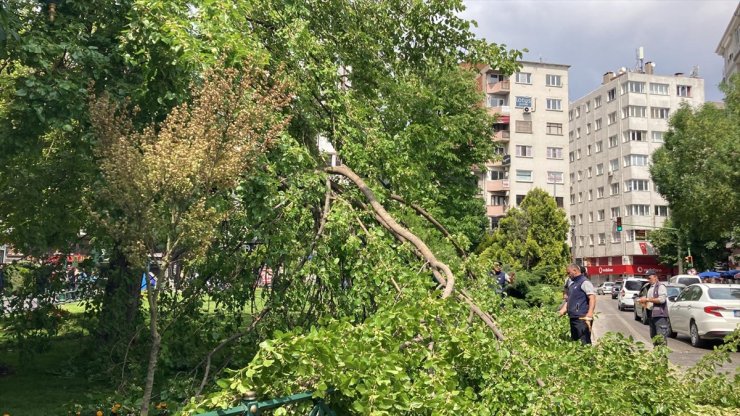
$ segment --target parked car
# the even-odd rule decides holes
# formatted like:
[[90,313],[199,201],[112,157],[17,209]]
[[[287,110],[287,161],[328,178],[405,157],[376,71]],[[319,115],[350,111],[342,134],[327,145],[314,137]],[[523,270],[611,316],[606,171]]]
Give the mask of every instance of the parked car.
[[672,330],[680,334],[689,336],[693,347],[702,346],[704,340],[722,338],[740,327],[740,284],[694,284],[685,288],[669,306],[669,314],[672,325]]
[[686,286],[693,284],[702,282],[700,276],[692,275],[683,274],[674,276],[669,279],[669,283],[677,283],[682,284]]
[[611,294],[612,288],[614,286],[614,282],[604,282],[597,288],[597,292],[599,295],[610,294]]
[[[686,286],[682,284],[672,283],[667,283],[663,282],[663,285],[666,286],[668,299],[667,300],[669,308],[672,300],[675,300],[680,293]],[[650,317],[650,311],[645,309],[642,304],[636,302],[634,305],[634,319],[641,322],[646,326]],[[647,296],[648,297],[653,297],[648,292],[650,285],[648,284],[643,286],[639,293],[636,297],[638,298]],[[671,331],[671,338],[676,336],[675,332]],[[670,322],[670,312],[669,314],[669,324]]]
[[630,278],[625,280],[622,287],[619,292],[617,299],[618,303],[618,310],[622,311],[634,307],[634,295],[637,295],[642,287],[647,283],[647,279],[641,278]]
[[623,283],[622,281],[617,281],[619,282],[615,282],[614,286],[612,287],[612,291],[611,293],[612,295],[612,299],[617,299],[620,290],[621,290]]

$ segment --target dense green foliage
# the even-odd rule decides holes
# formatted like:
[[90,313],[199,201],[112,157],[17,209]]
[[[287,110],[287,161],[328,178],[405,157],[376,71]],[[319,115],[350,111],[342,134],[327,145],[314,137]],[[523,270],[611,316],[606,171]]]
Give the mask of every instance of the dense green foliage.
[[665,136],[665,144],[653,154],[650,172],[657,189],[669,203],[673,224],[687,234],[700,267],[712,267],[714,262],[721,259],[725,242],[731,239],[737,241],[740,213],[740,173],[737,168],[740,153],[740,76],[736,76],[723,88],[726,94],[724,108],[719,108],[710,102],[695,110],[685,105],[671,117],[669,130]]
[[543,274],[547,282],[554,285],[562,284],[565,269],[570,257],[569,250],[567,245],[568,225],[565,213],[562,209],[557,208],[555,199],[541,189],[536,188],[526,195],[519,208],[511,208],[501,220],[498,228],[491,234],[489,245],[481,255],[484,258],[495,260],[508,264],[515,269],[535,270]]

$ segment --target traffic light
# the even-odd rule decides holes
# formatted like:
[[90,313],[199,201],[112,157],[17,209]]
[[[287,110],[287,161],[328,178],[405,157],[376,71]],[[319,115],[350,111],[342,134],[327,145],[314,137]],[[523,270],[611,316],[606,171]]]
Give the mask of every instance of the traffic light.
[[684,258],[687,267],[693,267],[693,256],[689,255]]
[[616,230],[620,232],[623,230],[622,221],[622,217],[616,217]]

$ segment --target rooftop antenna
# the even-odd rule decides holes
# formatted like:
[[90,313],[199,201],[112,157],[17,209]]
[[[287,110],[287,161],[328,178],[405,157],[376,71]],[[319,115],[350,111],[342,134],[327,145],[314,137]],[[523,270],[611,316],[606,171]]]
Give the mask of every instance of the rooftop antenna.
[[641,45],[636,51],[637,68],[637,72],[644,73],[644,49]]
[[699,76],[699,65],[694,65],[690,74],[690,77],[694,78],[698,78]]

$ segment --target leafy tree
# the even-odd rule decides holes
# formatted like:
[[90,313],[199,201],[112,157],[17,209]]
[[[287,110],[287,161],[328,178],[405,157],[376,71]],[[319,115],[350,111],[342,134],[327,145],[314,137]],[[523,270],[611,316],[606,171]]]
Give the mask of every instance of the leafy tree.
[[687,232],[691,240],[711,249],[717,245],[708,242],[716,242],[722,238],[729,239],[732,233],[737,233],[740,215],[740,173],[737,169],[738,151],[738,138],[740,134],[740,77],[736,76],[727,84],[723,86],[726,96],[724,108],[719,108],[710,102],[695,110],[685,105],[671,117],[669,130],[665,136],[665,144],[653,154],[650,172],[658,190],[669,202],[672,218],[677,227]]
[[569,260],[570,255],[566,240],[569,228],[564,211],[558,208],[554,199],[542,189],[535,188],[526,195],[519,208],[511,208],[499,223],[499,227],[493,232],[491,245],[482,254],[483,258],[495,260],[511,265],[515,269],[539,270],[544,276],[546,281],[552,284],[561,284],[563,271]]

